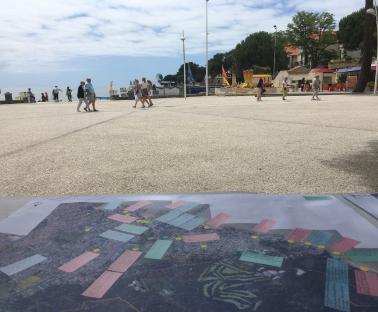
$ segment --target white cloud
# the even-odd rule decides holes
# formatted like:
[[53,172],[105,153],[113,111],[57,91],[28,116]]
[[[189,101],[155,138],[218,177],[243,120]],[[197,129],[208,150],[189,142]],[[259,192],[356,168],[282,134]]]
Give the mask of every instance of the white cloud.
[[[0,41],[0,71],[10,71],[17,72],[58,68],[63,61],[82,56],[160,56],[179,55],[181,47],[179,39],[182,29],[186,31],[188,53],[203,53],[205,37],[205,0],[178,1],[166,0],[147,1],[135,0],[104,0],[100,1],[90,0],[0,0]],[[261,30],[271,31],[274,24],[284,29],[291,18],[293,11],[304,10],[321,11],[326,10],[333,13],[339,18],[359,8],[363,1],[357,0],[348,0],[342,4],[332,1],[304,0],[268,0],[264,1],[250,0],[210,0],[209,5],[210,51],[223,51],[231,48],[248,34]]]

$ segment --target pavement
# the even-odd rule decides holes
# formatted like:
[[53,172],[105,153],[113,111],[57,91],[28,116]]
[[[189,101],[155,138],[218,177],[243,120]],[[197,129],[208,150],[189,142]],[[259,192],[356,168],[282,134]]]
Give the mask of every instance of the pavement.
[[0,105],[0,197],[64,195],[176,193],[186,192],[250,192],[276,194],[325,194],[355,192],[374,192],[378,190],[378,99],[373,96],[345,95],[324,95],[321,102],[313,102],[307,97],[289,97],[285,103],[279,98],[266,98],[259,104],[253,97],[199,97],[184,99],[173,98],[155,100],[155,106],[150,109],[133,109],[131,101],[108,102],[103,100],[98,103],[99,113],[76,113],[76,103],[49,103]]

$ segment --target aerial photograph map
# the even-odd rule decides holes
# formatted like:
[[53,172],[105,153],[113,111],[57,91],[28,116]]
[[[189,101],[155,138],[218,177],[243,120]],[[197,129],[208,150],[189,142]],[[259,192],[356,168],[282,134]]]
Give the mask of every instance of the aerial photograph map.
[[378,312],[378,0],[193,0],[187,1],[151,0],[0,0],[0,312]]

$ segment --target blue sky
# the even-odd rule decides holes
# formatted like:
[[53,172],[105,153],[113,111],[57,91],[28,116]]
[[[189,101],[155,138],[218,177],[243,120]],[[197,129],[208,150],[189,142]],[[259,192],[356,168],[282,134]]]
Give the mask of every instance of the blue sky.
[[[1,0],[0,21],[0,88],[3,94],[6,90],[17,91],[29,87],[50,90],[56,83],[62,88],[67,86],[76,87],[79,81],[88,76],[93,77],[94,85],[104,93],[111,79],[117,87],[128,85],[129,81],[135,78],[145,76],[153,80],[157,73],[167,74],[176,72],[182,61],[181,31],[185,30],[187,41],[187,60],[204,65],[205,29],[205,0],[178,1],[164,0],[147,1],[133,0],[17,0]],[[294,13],[300,10],[319,11],[330,11],[338,19],[364,6],[364,0],[347,0],[342,3],[337,1],[299,0],[209,0],[209,8],[210,56],[215,53],[229,50],[250,33],[261,30],[272,31],[272,27],[275,23],[280,29],[284,29]]]

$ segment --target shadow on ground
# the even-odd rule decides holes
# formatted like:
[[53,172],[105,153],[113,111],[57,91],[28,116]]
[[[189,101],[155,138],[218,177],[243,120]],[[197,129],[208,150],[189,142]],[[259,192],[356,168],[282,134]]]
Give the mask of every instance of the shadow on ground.
[[339,169],[352,174],[356,174],[362,177],[366,181],[366,185],[375,190],[378,190],[378,140],[373,140],[368,143],[368,147],[366,149],[354,154],[346,155],[339,158],[336,158],[330,161],[323,161],[323,163],[333,168]]

